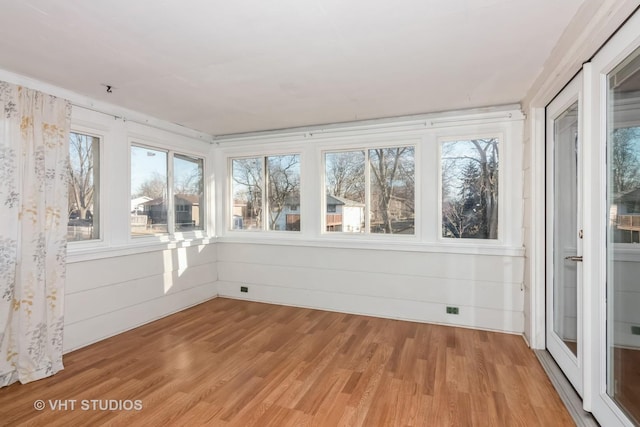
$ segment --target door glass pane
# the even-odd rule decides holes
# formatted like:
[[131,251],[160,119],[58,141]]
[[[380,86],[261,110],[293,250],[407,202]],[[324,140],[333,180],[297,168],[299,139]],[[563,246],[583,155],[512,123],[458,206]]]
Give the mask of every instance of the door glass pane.
[[607,331],[608,393],[628,414],[636,423],[640,422],[640,279],[640,179],[640,51],[637,50],[608,75],[609,89],[608,97],[607,162],[608,236],[607,259]]
[[577,262],[566,258],[577,255],[577,238],[578,226],[577,221],[578,185],[577,181],[578,149],[578,103],[576,102],[559,116],[554,122],[554,228],[553,321],[554,332],[563,341],[573,354],[577,356]]

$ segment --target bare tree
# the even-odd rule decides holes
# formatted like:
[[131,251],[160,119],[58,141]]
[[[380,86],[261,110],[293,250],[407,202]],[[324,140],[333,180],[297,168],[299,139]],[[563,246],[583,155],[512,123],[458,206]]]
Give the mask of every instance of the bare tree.
[[[413,194],[414,190],[407,187],[414,187],[413,180],[414,147],[397,147],[395,148],[386,148],[369,150],[370,156],[371,174],[377,196],[377,203],[379,212],[381,216],[381,229],[386,233],[392,233],[395,231],[392,223],[393,217],[391,213],[391,206],[392,200],[398,196],[398,188],[404,187],[405,193]],[[413,209],[413,206],[408,206],[408,209]]]
[[613,131],[613,142],[611,164],[612,169],[613,193],[623,193],[640,187],[640,171],[639,146],[638,146],[640,135],[638,128],[618,128]]
[[149,197],[152,199],[166,198],[167,186],[167,180],[165,176],[155,171],[152,176],[148,179],[140,184],[137,190],[133,197],[140,197],[144,196]]
[[285,155],[283,156],[275,156],[267,158],[267,175],[269,186],[268,198],[269,208],[269,229],[274,229],[287,203],[294,204],[300,204],[300,180],[299,155]]
[[275,229],[278,222],[287,204],[299,204],[300,172],[298,155],[285,155],[262,158],[233,159],[233,176],[234,184],[233,196],[235,200],[241,200],[247,203],[247,217],[257,221],[256,227],[261,227],[261,222],[264,188],[267,189],[267,199],[268,223],[269,229]]
[[[478,227],[466,227],[467,232],[454,237],[475,237],[493,239],[497,238],[498,230],[498,178],[499,172],[498,153],[498,140],[494,138],[465,141],[459,141],[445,144],[443,151],[443,197],[444,201],[450,204],[460,204],[464,207],[470,198],[463,195],[463,188],[472,184],[463,182],[465,173],[463,168],[471,162],[476,164],[478,173],[472,188],[477,192],[478,203],[472,207],[475,218],[467,218],[467,221],[477,221]],[[443,223],[449,221],[450,212],[443,212]],[[463,148],[453,149],[454,145],[463,143]],[[459,194],[454,195],[453,187],[457,187]],[[451,225],[452,229],[459,229],[459,226]],[[473,228],[473,232],[468,231]]]
[[329,194],[364,203],[365,195],[365,153],[361,151],[343,152],[330,153],[326,155],[326,172],[327,190]]
[[90,219],[90,209],[93,209],[95,187],[94,184],[94,151],[97,150],[97,144],[94,145],[94,137],[72,132],[70,136],[69,198],[69,212],[77,210],[80,219]]
[[263,183],[263,172],[264,162],[263,158],[253,158],[249,159],[234,159],[232,165],[234,185],[233,193],[234,203],[237,201],[242,201],[246,203],[245,220],[251,219],[255,219],[257,228],[261,226]]
[[[202,195],[204,188],[202,160],[193,159],[182,156],[176,155],[174,157],[174,177],[174,190],[175,194]],[[178,170],[182,173],[178,176]],[[179,164],[181,168],[177,168]]]

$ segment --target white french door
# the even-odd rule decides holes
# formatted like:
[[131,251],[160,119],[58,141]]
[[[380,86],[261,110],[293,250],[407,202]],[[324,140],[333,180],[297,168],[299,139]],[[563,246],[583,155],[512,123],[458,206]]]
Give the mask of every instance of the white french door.
[[640,12],[637,12],[618,30],[546,108],[546,228],[546,302],[546,347],[583,400],[583,408],[591,413],[602,426],[640,426]]
[[636,13],[626,23],[594,57],[588,67],[589,78],[584,86],[586,96],[590,101],[585,113],[586,132],[590,141],[585,141],[585,186],[589,189],[585,209],[585,230],[584,249],[585,265],[585,289],[587,298],[585,324],[587,330],[589,366],[585,376],[585,387],[590,393],[584,404],[603,426],[640,426],[640,15]]
[[582,177],[582,137],[581,133],[582,87],[583,78],[580,72],[546,108],[546,151],[547,155],[546,168],[546,231],[547,235],[546,286],[546,336],[547,348],[578,393],[582,396],[583,387],[582,296]]

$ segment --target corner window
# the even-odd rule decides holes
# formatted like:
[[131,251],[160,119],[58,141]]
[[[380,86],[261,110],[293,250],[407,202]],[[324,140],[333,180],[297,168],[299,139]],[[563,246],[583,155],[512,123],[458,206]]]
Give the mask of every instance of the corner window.
[[[204,191],[203,168],[203,160],[153,148],[131,145],[131,236],[140,236],[159,235],[182,231],[202,230],[204,222],[204,210],[203,197]],[[168,182],[172,183],[170,188]]]
[[415,148],[410,146],[363,150],[325,153],[325,232],[389,234],[415,234]]
[[442,238],[494,239],[498,239],[499,163],[499,143],[497,138],[488,138],[443,142],[441,147],[442,195]]
[[251,158],[231,159],[231,165],[232,187],[231,192],[232,219],[231,228],[241,230],[300,231],[301,225],[300,202],[300,155],[294,154]]
[[99,145],[101,140],[97,137],[71,131],[69,145],[69,185],[68,202],[69,210],[67,240],[71,242],[78,241],[94,240],[100,238],[99,221],[100,210],[99,205]]

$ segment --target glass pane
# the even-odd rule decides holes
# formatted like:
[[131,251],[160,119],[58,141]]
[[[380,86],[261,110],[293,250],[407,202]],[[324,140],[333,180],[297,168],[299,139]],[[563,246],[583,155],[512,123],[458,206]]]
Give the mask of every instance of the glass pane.
[[415,147],[395,147],[369,150],[370,170],[370,233],[415,234]]
[[258,229],[262,229],[262,213],[263,207],[262,196],[263,190],[264,158],[237,159],[232,160],[232,219],[231,228],[241,230]]
[[269,216],[268,219],[268,230],[273,230],[300,231],[301,224],[300,203],[300,159],[299,155],[285,155],[268,157],[267,158],[268,199],[267,200]]
[[175,231],[203,230],[204,222],[204,212],[205,208],[204,199],[203,160],[176,154],[174,157],[174,198],[175,220]]
[[442,144],[441,158],[442,176],[442,237],[449,238],[498,239],[498,207],[499,145],[497,138],[483,139],[465,140],[446,142]]
[[577,222],[578,184],[577,180],[578,164],[578,103],[576,102],[554,121],[554,221],[553,304],[553,327],[555,333],[576,356],[577,352],[577,262],[565,259],[567,256],[577,256],[577,240],[578,226]]
[[608,393],[628,414],[636,423],[640,423],[640,282],[637,277],[640,272],[640,159],[640,56],[637,50],[609,75],[607,156],[608,162],[608,172],[607,176],[609,213],[608,224],[607,269],[607,299]]
[[97,239],[100,237],[99,226],[99,138],[92,136],[71,132],[69,144],[70,163],[69,174],[69,212],[67,241],[77,241]]
[[366,160],[364,151],[354,151],[352,152],[338,152],[325,154],[325,184],[326,204],[325,208],[326,232],[363,233],[365,229],[365,164]]
[[167,153],[149,148],[131,146],[131,236],[140,236],[168,233],[167,208],[168,204],[167,187]]

